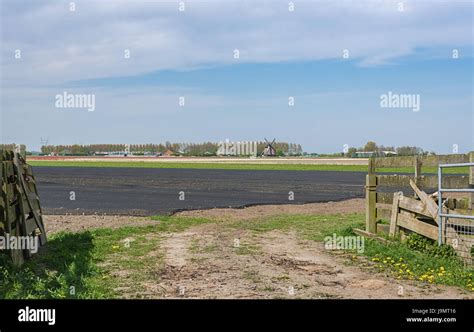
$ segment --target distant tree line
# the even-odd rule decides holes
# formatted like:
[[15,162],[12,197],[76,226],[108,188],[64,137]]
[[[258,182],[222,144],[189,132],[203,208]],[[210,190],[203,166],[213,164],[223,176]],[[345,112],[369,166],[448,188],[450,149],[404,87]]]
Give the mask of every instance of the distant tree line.
[[373,141],[368,141],[365,146],[357,148],[351,146],[344,155],[350,157],[354,157],[357,152],[372,152],[382,155],[387,152],[393,152],[400,156],[425,155],[432,154],[436,154],[433,152],[425,151],[421,148],[416,146],[403,146],[397,147],[389,146],[377,145],[377,143]]
[[[173,155],[192,156],[216,156],[219,147],[219,143],[210,142],[198,143],[175,143],[167,142],[163,144],[130,144],[129,148],[129,152],[134,155],[161,154],[169,153]],[[93,144],[91,145],[45,145],[41,147],[41,153],[45,155],[63,155],[86,156],[91,156],[99,154],[111,154],[124,153],[126,150],[126,144]],[[281,142],[276,142],[272,145],[279,156],[288,155],[298,156],[303,154],[302,148],[300,144]],[[266,146],[266,142],[257,142],[257,153],[261,154]]]
[[[13,150],[15,151],[17,146],[16,144],[0,144],[0,149],[5,150]],[[24,154],[26,153],[26,145],[22,144],[19,145],[20,149],[20,151],[23,155]]]

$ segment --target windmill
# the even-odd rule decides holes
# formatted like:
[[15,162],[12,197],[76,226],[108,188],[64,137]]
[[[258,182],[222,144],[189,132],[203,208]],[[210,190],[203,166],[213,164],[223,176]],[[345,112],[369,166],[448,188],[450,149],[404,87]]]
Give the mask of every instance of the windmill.
[[276,151],[273,145],[275,143],[275,139],[273,139],[273,141],[271,143],[265,138],[266,145],[263,151],[261,156],[264,157],[272,157],[276,156]]

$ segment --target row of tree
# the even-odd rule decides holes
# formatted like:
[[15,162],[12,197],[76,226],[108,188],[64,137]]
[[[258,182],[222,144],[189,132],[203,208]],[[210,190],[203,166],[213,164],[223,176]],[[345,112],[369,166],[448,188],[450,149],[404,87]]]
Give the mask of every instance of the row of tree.
[[405,146],[397,147],[389,146],[377,145],[377,143],[373,141],[368,141],[365,146],[357,148],[351,146],[344,154],[349,157],[354,157],[357,152],[372,152],[376,153],[381,154],[389,152],[393,152],[400,156],[422,155],[435,154],[434,152],[425,151],[421,148],[416,146]]
[[7,150],[11,150],[16,151],[18,147],[20,151],[20,153],[25,154],[26,152],[26,145],[22,144],[19,145],[15,144],[0,144],[0,149]]
[[[189,156],[214,156],[218,154],[219,147],[222,142],[218,143],[211,142],[197,143],[176,143],[166,142],[163,144],[130,144],[128,147],[124,144],[103,144],[81,145],[45,145],[41,147],[41,153],[47,155],[63,155],[90,156],[100,154],[105,154],[124,153],[129,148],[128,152],[135,155],[156,154],[166,154]],[[345,150],[342,155],[348,157],[355,157],[358,152],[371,152],[382,155],[388,152],[393,152],[400,156],[436,154],[432,152],[425,151],[421,148],[416,146],[402,146],[398,147],[378,145],[375,141],[369,141],[362,148],[351,147]],[[286,155],[295,156],[305,155],[300,144],[281,142],[275,142],[272,147],[276,150],[277,155],[282,156]],[[257,142],[257,154],[260,155],[263,151],[267,144],[266,142]],[[16,144],[0,144],[0,148],[14,150]],[[23,153],[26,149],[26,145],[21,145],[21,150]]]
[[[127,149],[127,144],[103,144],[81,145],[74,144],[76,145],[45,145],[41,147],[41,154],[68,155],[72,155],[85,156],[98,154],[117,153],[124,153]],[[133,144],[129,145],[129,152],[136,154],[147,154],[145,153],[155,154],[162,153],[169,150],[174,151],[179,151],[181,144],[167,142],[164,144]]]
[[[100,154],[115,154],[128,152],[135,155],[156,154],[166,154],[189,156],[216,156],[221,143],[208,142],[200,143],[175,143],[167,142],[164,144],[131,144],[128,146],[125,144],[103,144],[81,145],[45,145],[41,147],[41,153],[47,155],[63,155],[90,156]],[[303,151],[300,144],[281,142],[277,142],[273,144],[278,156],[293,155],[295,156],[302,155]],[[260,155],[266,146],[266,142],[257,142],[257,154]]]

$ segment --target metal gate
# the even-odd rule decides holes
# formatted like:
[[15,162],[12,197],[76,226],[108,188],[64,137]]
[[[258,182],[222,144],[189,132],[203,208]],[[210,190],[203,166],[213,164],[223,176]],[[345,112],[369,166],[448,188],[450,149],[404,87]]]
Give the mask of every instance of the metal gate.
[[[474,194],[474,188],[464,188],[460,189],[446,188],[442,188],[442,172],[444,168],[474,167],[474,163],[461,163],[457,164],[440,164],[438,167],[438,218],[439,236],[438,241],[440,245],[444,243],[452,246],[464,262],[468,264],[473,264],[474,260],[474,215],[472,215],[472,209],[470,215],[457,213],[455,214],[445,213],[443,209],[443,204],[442,199],[443,193],[451,192],[468,193]],[[472,206],[467,207],[471,209]]]

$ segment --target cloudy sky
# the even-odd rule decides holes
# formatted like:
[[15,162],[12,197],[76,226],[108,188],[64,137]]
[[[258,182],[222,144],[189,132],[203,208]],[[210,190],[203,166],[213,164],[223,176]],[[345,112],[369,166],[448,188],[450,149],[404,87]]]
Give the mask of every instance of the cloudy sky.
[[[42,139],[54,144],[193,142],[229,140],[261,140],[267,138],[300,143],[307,152],[337,152],[348,146],[361,146],[369,139],[385,145],[415,145],[441,153],[451,153],[455,144],[461,153],[474,149],[473,82],[473,1],[419,1],[293,1],[294,8],[286,1],[184,1],[184,6],[178,1],[75,0],[71,1],[6,0],[1,2],[1,142],[27,144],[30,149],[39,149]],[[420,96],[420,110],[416,113],[410,108],[381,108],[380,97],[388,92]],[[95,95],[95,110],[91,113],[85,108],[56,108],[56,95],[65,93]],[[294,97],[294,106],[289,105],[289,97]]]

